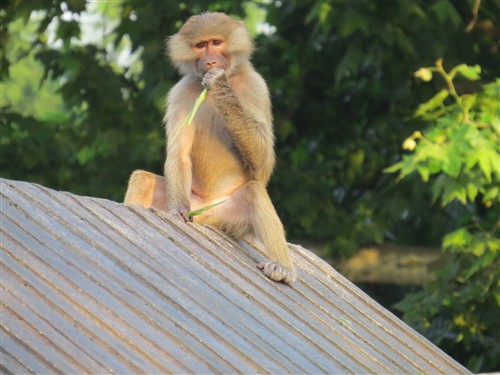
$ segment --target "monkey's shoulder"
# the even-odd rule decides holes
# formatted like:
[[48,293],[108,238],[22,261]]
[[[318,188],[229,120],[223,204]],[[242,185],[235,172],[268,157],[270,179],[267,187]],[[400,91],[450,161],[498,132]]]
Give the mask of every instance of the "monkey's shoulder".
[[195,101],[203,90],[203,87],[200,82],[188,76],[184,76],[183,78],[172,87],[168,93],[167,98],[167,108],[177,102],[179,107],[186,105],[192,107]]
[[270,93],[267,85],[263,77],[256,71],[252,68],[245,71],[241,72],[239,76],[229,78],[229,84],[242,104],[242,107],[247,109],[251,113],[256,120],[268,123],[272,122]]
[[268,94],[268,88],[266,82],[262,76],[254,69],[252,65],[248,64],[241,67],[236,71],[228,77],[229,85],[236,91],[240,90],[247,91],[251,90],[255,92],[260,95],[264,93]]

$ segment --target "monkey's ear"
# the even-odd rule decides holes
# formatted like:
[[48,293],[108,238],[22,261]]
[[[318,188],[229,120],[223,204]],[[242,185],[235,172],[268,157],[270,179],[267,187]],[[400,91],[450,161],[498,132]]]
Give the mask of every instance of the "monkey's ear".
[[167,49],[168,55],[172,61],[176,62],[177,61],[186,61],[194,59],[195,57],[191,47],[178,32],[167,39]]
[[228,46],[229,53],[234,54],[242,54],[248,57],[250,57],[254,49],[254,44],[252,39],[243,21],[234,21],[237,25],[231,33],[229,37]]
[[177,33],[167,39],[167,53],[170,59],[173,63],[178,69],[181,73],[186,74],[190,72],[191,68],[190,62],[194,61],[196,57],[190,45],[184,39],[179,33]]

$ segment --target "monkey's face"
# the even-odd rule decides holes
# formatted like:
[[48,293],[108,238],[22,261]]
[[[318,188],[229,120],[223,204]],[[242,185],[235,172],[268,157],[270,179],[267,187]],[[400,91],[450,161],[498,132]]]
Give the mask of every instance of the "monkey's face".
[[203,76],[208,71],[213,68],[224,69],[229,76],[241,64],[247,63],[253,50],[253,42],[242,21],[237,21],[222,13],[212,12],[207,12],[200,15],[192,16],[181,28],[179,32],[168,38],[168,53],[172,61],[183,75]]
[[203,74],[213,68],[226,69],[229,67],[229,55],[227,52],[227,42],[222,38],[216,37],[214,38],[208,38],[197,42],[193,47],[193,52],[195,53],[197,61],[197,69],[198,73]]

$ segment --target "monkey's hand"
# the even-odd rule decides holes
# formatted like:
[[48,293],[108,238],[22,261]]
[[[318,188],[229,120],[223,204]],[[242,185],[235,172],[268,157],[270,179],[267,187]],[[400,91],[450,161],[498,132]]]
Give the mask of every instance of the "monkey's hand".
[[266,276],[272,280],[289,284],[296,279],[294,270],[289,269],[280,263],[275,261],[270,261],[266,262],[262,262],[257,264],[257,268],[261,269],[265,276]]
[[225,71],[224,69],[216,68],[212,68],[205,73],[202,80],[202,85],[208,89],[212,87],[213,82],[214,82],[218,79],[225,76]]
[[189,210],[185,208],[180,208],[182,209],[174,209],[170,210],[170,213],[174,216],[178,218],[183,220],[185,222],[193,222],[193,218],[188,216],[188,214]]

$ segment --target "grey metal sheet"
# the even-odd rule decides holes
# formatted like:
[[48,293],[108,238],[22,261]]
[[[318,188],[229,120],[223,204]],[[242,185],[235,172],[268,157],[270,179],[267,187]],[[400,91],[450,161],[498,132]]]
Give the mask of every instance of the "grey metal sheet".
[[180,223],[163,213],[95,198],[77,196],[24,182],[1,180],[1,370],[7,373],[296,373],[460,374],[468,371],[424,338],[379,305],[314,254],[297,245],[289,245],[298,271],[298,281],[291,286],[272,282],[263,276],[254,265],[265,257],[259,245],[250,241],[237,242],[210,227]]

